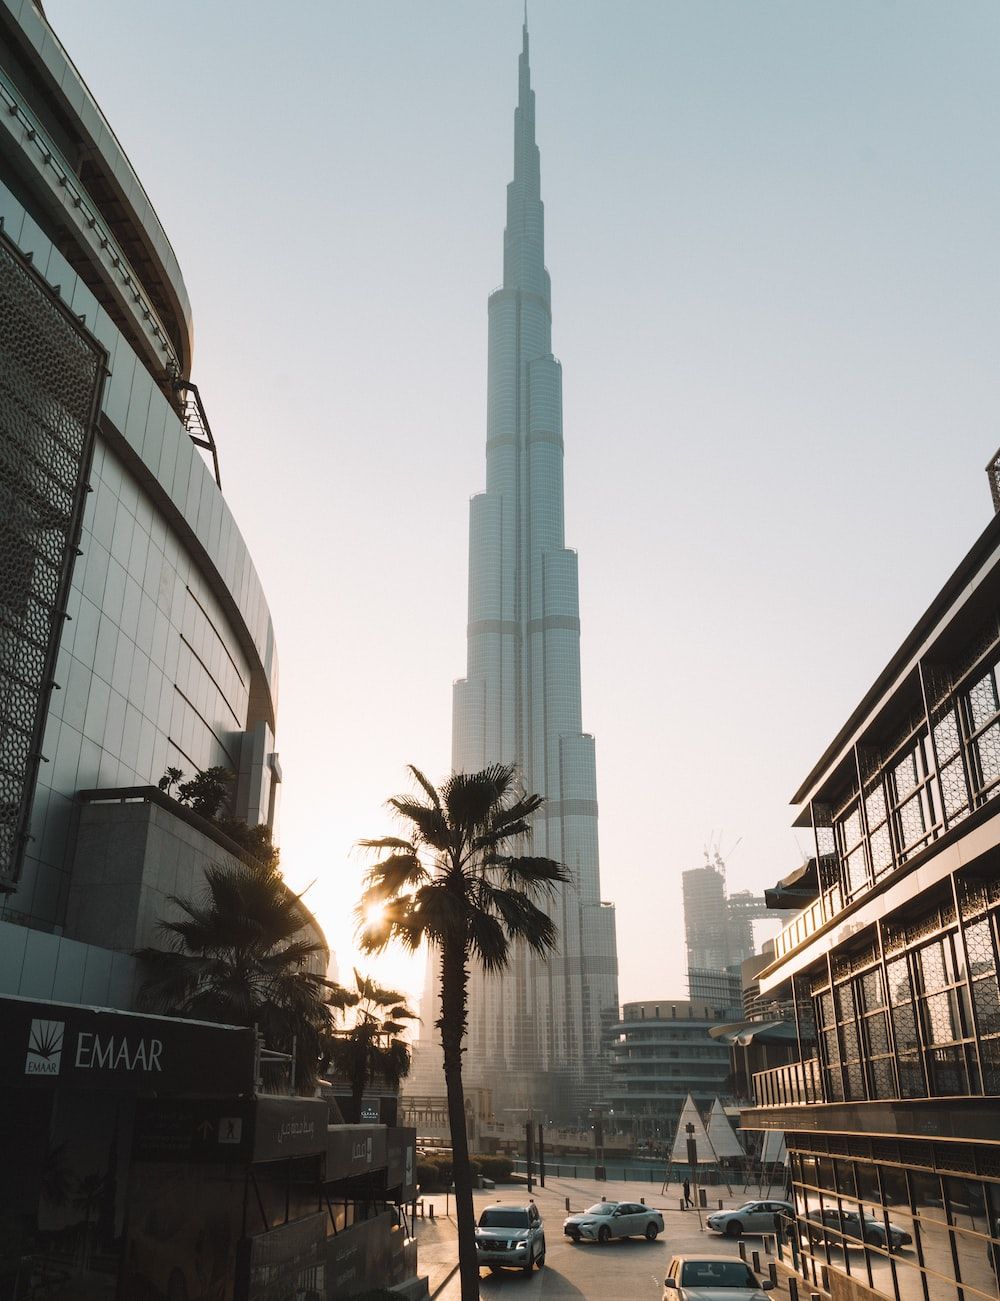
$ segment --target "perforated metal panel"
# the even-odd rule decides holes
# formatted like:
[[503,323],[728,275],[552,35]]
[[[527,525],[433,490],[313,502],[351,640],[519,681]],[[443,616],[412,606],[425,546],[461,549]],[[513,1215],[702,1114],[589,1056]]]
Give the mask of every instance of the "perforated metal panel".
[[0,889],[10,889],[17,881],[26,839],[47,706],[82,517],[82,504],[92,451],[95,421],[106,367],[106,355],[0,232]]

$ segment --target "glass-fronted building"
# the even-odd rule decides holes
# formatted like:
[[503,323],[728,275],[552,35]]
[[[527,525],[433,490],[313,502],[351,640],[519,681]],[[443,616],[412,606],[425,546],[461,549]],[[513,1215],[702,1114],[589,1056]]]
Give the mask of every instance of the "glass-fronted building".
[[965,1301],[997,1297],[1000,1259],[1000,991],[997,955],[1000,871],[1000,519],[991,522],[840,730],[795,797],[798,827],[812,829],[816,851],[808,867],[794,876],[797,911],[776,938],[773,959],[759,974],[760,994],[794,1001],[798,1060],[754,1076],[754,1106],[743,1114],[744,1127],[785,1131],[806,1271],[820,1282],[824,1268],[839,1297],[885,1296],[910,1301]]
[[169,910],[169,896],[197,893],[207,862],[240,857],[237,847],[154,791],[167,767],[193,774],[217,766],[235,775],[229,813],[250,825],[273,824],[280,773],[275,744],[278,669],[272,621],[257,572],[220,487],[219,462],[204,405],[191,377],[193,338],[190,302],[173,248],[119,141],[37,2],[0,0],[0,993],[127,1008],[133,1004],[136,949],[155,940],[156,921]]

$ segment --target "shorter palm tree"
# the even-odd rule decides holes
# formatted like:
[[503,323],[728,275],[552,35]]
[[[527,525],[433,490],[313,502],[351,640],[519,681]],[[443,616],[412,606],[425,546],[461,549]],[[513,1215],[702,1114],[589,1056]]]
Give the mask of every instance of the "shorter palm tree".
[[264,865],[212,865],[206,873],[206,889],[200,901],[169,897],[182,916],[176,920],[161,920],[158,927],[169,943],[168,949],[145,948],[136,955],[145,963],[146,977],[140,993],[140,1007],[171,1015],[258,1028],[270,1048],[290,1053],[295,1044],[297,1081],[307,1087],[315,1082],[321,1037],[330,1028],[329,982],[307,965],[324,951],[322,944],[307,937],[308,912],[278,873]]
[[401,1035],[405,1027],[401,1022],[418,1019],[406,1005],[404,995],[381,987],[354,968],[355,989],[337,988],[329,996],[329,1004],[347,1015],[346,1024],[331,1031],[324,1046],[335,1070],[351,1085],[351,1120],[357,1123],[361,1120],[362,1100],[365,1088],[382,1079],[390,1089],[396,1089],[410,1070],[410,1047]]

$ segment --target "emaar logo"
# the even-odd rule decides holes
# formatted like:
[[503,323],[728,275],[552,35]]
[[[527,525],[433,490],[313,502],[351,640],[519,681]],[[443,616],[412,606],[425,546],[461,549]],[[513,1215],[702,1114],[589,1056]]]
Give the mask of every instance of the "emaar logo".
[[64,1022],[35,1019],[31,1024],[25,1066],[25,1074],[37,1076],[54,1076],[59,1075],[64,1036]]

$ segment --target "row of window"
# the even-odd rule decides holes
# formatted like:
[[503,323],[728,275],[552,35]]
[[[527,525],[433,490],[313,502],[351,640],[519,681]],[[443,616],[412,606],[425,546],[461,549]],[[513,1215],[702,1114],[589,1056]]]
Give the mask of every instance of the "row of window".
[[830,1101],[938,1096],[991,1095],[1000,1093],[1000,986],[998,982],[997,915],[996,911],[961,925],[957,924],[904,952],[875,960],[873,965],[813,990],[813,1009],[826,1098]]
[[[817,828],[818,854],[835,851],[839,867],[838,891],[845,903],[857,897],[909,859],[942,832],[966,817],[971,810],[993,798],[1000,786],[1000,700],[1000,661],[976,672],[971,681],[955,692],[943,712],[935,710],[933,728],[925,720],[888,760],[879,762],[872,773],[861,772],[860,790],[832,817],[832,828]],[[865,756],[858,755],[863,769]]]

